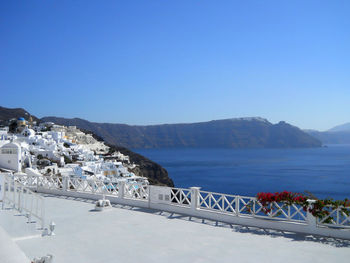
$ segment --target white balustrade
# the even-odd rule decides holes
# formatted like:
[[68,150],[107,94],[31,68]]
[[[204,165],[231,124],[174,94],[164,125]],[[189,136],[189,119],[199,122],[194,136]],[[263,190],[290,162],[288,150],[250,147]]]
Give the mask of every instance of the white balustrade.
[[200,191],[199,194],[199,199],[198,208],[203,209],[207,209],[212,211],[216,211],[235,215],[237,214],[236,209],[236,196],[232,195],[228,195],[210,192],[204,191]]
[[28,223],[32,223],[34,218],[38,220],[42,229],[44,229],[45,225],[45,206],[43,197],[35,193],[28,188],[24,185],[15,181],[12,175],[5,175],[3,185],[3,197],[2,208],[4,209],[7,203],[14,209],[18,210],[18,211],[26,216],[28,220]]
[[172,204],[184,206],[190,206],[191,204],[191,191],[190,189],[178,188],[171,188],[171,193],[170,200]]
[[[50,193],[50,190],[56,190],[52,193],[71,196],[79,196],[98,200],[101,195],[105,195],[112,203],[117,203],[135,206],[145,207],[186,214],[194,216],[238,224],[282,230],[338,237],[350,239],[350,216],[346,215],[350,212],[350,207],[345,208],[341,207],[327,207],[329,214],[321,219],[316,219],[309,211],[304,211],[302,206],[295,204],[288,205],[282,202],[273,202],[267,207],[263,206],[255,197],[251,197],[225,194],[206,191],[202,191],[197,187],[193,187],[189,189],[181,188],[174,188],[144,185],[135,183],[120,182],[116,184],[95,179],[87,179],[63,177],[46,176],[35,178],[21,176],[23,177],[15,179],[23,184],[43,192]],[[312,200],[310,200],[310,208],[312,205]]]
[[350,211],[350,207],[346,207],[340,206],[338,207],[326,206],[325,211],[327,211],[329,214],[325,216],[321,219],[317,219],[317,223],[319,226],[323,226],[337,228],[349,228],[350,230],[350,215],[349,217]]

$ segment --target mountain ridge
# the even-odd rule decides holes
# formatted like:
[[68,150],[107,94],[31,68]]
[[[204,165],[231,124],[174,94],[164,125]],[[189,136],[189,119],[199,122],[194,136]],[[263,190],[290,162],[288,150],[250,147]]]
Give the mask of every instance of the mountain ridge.
[[[174,183],[173,181],[169,176],[167,171],[162,166],[139,154],[132,151],[127,148],[116,145],[110,144],[106,144],[112,149],[121,152],[121,153],[129,156],[131,162],[137,164],[136,168],[132,171],[137,175],[147,177],[151,184],[162,185],[173,187]],[[33,120],[40,121],[40,120],[25,110],[21,108],[16,108],[14,109],[2,107],[0,105],[0,123],[6,124],[6,122],[10,119],[21,117],[27,117],[32,116]],[[89,129],[81,129],[85,132],[91,133],[97,140],[102,140],[99,136]]]
[[[318,136],[308,134],[298,128],[283,121],[276,124],[272,124],[266,119],[259,117],[252,117],[232,118],[191,123],[162,124],[148,125],[133,125],[113,123],[104,123],[92,122],[79,118],[65,118],[50,116],[39,119],[32,115],[34,120],[45,121],[51,121],[58,124],[77,127],[94,133],[104,139],[107,143],[128,148],[171,148],[175,147],[196,148],[287,148],[310,147],[319,147],[322,145],[320,140],[313,138]],[[24,115],[31,115],[22,108],[11,109],[2,107],[0,109],[0,119],[20,117]]]
[[307,129],[303,131],[305,132],[321,141],[324,144],[350,144],[350,123],[346,123],[344,124],[338,125],[330,129],[325,131],[320,131],[311,129]]
[[85,121],[92,123],[104,124],[109,125],[123,125],[133,127],[143,127],[158,126],[179,125],[198,124],[211,122],[222,121],[238,121],[242,120],[249,121],[259,121],[263,122],[270,123],[267,119],[260,117],[247,117],[229,118],[213,120],[205,121],[190,122],[170,123],[148,124],[150,125],[134,124],[117,123],[109,122],[100,122],[90,121],[77,117],[70,118],[53,116],[45,116],[40,119],[40,120],[44,121],[55,118],[58,119],[70,120]]
[[322,132],[315,130],[306,130],[305,132],[321,141],[324,144],[350,144],[350,131],[326,131]]
[[3,123],[4,123],[9,120],[14,118],[25,117],[28,119],[30,115],[34,121],[40,121],[38,120],[40,119],[35,116],[30,114],[29,112],[22,108],[8,108],[0,106],[0,124]]
[[148,125],[134,125],[90,122],[80,118],[43,117],[41,121],[50,121],[64,125],[72,125],[92,131],[103,138],[109,143],[115,144],[129,148],[165,148],[180,147],[189,148],[193,147],[198,148],[211,148],[215,147],[226,148],[286,148],[309,147],[321,147],[321,142],[294,126],[282,121],[276,124],[272,124],[265,119],[259,117],[237,118],[191,123],[170,124]]
[[326,131],[329,132],[350,132],[350,121],[349,123],[345,123],[340,125],[338,125]]

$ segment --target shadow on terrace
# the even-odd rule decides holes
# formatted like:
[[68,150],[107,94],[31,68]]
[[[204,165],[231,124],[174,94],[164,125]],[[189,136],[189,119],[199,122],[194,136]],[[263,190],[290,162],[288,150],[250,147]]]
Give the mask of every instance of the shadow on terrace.
[[[255,235],[262,235],[269,236],[272,238],[283,237],[289,239],[294,242],[301,242],[306,241],[320,243],[328,245],[335,247],[350,247],[350,240],[346,240],[333,238],[324,237],[312,235],[308,235],[297,233],[267,229],[237,225],[206,219],[185,215],[178,214],[176,213],[157,210],[131,206],[116,204],[112,204],[112,207],[116,208],[132,210],[138,212],[153,214],[165,217],[171,220],[176,219],[181,220],[190,221],[194,223],[198,223],[208,225],[215,227],[230,228],[233,232],[247,233]],[[43,194],[44,197],[51,197],[79,201],[87,203],[94,205],[96,201],[88,199],[79,198],[63,196],[59,196],[47,194]],[[93,207],[89,212],[97,212]]]

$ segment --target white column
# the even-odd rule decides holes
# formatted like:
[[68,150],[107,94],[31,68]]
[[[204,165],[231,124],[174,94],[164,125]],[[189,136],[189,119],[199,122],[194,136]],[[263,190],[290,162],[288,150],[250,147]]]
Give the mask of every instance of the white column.
[[306,201],[309,203],[307,211],[307,222],[311,233],[315,233],[317,228],[317,221],[316,217],[313,216],[311,212],[309,212],[309,209],[313,207],[313,204],[317,201],[309,199]]
[[148,208],[152,207],[151,206],[151,199],[152,189],[150,189],[154,187],[152,185],[148,185]]
[[199,202],[199,190],[202,188],[200,187],[192,187],[190,188],[191,192],[191,210],[195,211],[196,210],[197,210]]
[[65,175],[63,175],[62,178],[62,190],[65,191],[69,190],[69,176]]
[[5,187],[5,177],[6,175],[2,173],[0,173],[0,201],[2,201],[4,197]]
[[125,185],[125,181],[123,181],[119,183],[118,195],[118,199],[120,200],[124,199]]
[[[18,210],[21,214],[22,211],[21,204],[22,195],[23,187],[21,186],[19,186],[18,193]],[[17,189],[15,183],[14,184],[14,190],[16,193]]]
[[239,216],[240,212],[239,213],[240,209],[240,198],[241,197],[237,196],[235,198],[235,210],[236,214],[234,215]]

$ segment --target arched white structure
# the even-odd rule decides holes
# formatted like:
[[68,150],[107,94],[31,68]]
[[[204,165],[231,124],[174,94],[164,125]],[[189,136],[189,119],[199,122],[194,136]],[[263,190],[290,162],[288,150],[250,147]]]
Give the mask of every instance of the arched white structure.
[[4,145],[0,148],[0,168],[2,168],[12,170],[17,172],[21,171],[21,147],[18,143],[11,142]]

